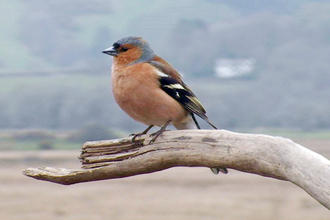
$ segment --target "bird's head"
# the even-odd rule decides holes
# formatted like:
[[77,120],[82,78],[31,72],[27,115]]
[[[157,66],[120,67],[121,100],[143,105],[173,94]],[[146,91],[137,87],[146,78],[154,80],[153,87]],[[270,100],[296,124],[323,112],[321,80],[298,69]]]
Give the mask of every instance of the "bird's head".
[[134,37],[130,36],[132,37],[128,37],[120,39],[113,44],[112,47],[108,48],[102,52],[109,55],[113,56],[115,61],[122,64],[129,65],[130,65],[142,62],[147,62],[151,60],[155,57],[155,55],[153,51],[145,40],[140,37]]

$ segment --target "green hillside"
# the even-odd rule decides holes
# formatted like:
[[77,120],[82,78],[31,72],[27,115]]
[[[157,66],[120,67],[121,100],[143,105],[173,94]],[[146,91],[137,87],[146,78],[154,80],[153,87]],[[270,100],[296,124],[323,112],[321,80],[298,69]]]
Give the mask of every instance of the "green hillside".
[[[326,130],[330,128],[330,86],[330,40],[330,3],[326,1],[291,1],[261,2],[257,0],[246,1],[242,0],[220,1],[207,0],[111,1],[36,0],[30,1],[16,0],[12,1],[5,0],[0,3],[0,129],[26,128],[71,129],[80,128],[90,123],[94,123],[127,131],[139,130],[144,126],[134,122],[119,109],[112,97],[110,83],[111,58],[101,53],[103,49],[109,47],[116,39],[129,35],[140,35],[147,39],[156,53],[168,61],[183,75],[186,82],[206,107],[208,116],[221,128],[236,129],[246,129],[262,127],[289,128],[308,131],[315,130]],[[225,79],[215,76],[215,67],[218,60],[253,60],[254,65],[248,76]]]

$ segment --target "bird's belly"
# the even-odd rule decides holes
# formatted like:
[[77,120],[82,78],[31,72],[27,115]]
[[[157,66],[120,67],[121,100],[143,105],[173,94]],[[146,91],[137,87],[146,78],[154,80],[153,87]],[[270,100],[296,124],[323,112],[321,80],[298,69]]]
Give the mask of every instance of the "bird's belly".
[[[177,123],[185,121],[187,117],[187,111],[175,100],[159,88],[155,88],[151,90],[147,90],[143,83],[131,85],[120,84],[115,85],[112,86],[121,86],[121,88],[113,89],[115,99],[119,106],[131,117],[135,120],[147,125],[163,126],[166,122],[170,120],[175,123]],[[114,91],[122,91],[119,93]]]

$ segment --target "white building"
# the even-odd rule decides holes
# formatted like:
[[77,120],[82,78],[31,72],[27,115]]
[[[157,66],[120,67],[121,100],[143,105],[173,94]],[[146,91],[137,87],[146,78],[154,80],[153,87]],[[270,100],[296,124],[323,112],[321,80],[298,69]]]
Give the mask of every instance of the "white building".
[[215,70],[215,76],[221,78],[229,78],[245,76],[251,74],[255,68],[255,59],[250,58],[242,59],[240,59],[220,58],[216,60],[215,65],[214,72]]

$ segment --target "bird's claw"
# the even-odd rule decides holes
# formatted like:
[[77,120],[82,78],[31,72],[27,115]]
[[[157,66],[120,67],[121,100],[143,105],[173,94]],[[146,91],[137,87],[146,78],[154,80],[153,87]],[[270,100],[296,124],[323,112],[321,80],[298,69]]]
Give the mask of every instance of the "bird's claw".
[[143,133],[139,133],[135,134],[131,134],[128,136],[133,136],[131,140],[132,142],[136,142],[135,141],[136,138],[141,136],[145,134]]
[[150,137],[155,136],[150,140],[149,145],[155,142],[158,137],[165,131],[167,130],[160,130],[158,131],[151,134],[150,133]]

